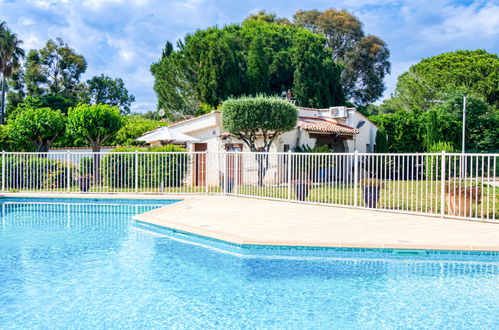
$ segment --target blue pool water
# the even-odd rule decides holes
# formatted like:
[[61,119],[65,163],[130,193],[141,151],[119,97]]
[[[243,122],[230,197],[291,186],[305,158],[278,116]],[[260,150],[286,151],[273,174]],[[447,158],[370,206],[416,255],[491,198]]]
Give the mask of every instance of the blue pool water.
[[240,248],[164,230],[131,220],[134,215],[174,201],[43,199],[1,199],[0,241],[0,328],[230,328],[328,329],[335,328],[357,329],[362,328],[472,328],[491,329],[499,327],[499,255],[495,253],[427,253],[423,251],[388,251],[323,249],[319,250]]

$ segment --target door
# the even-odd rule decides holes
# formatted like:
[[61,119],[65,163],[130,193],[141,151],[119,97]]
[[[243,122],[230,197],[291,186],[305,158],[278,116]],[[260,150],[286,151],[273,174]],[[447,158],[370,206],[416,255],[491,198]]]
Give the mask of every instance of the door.
[[196,152],[194,156],[195,160],[194,163],[194,167],[195,167],[193,172],[195,176],[193,182],[195,186],[204,186],[206,183],[206,169],[207,155],[201,152],[207,152],[207,143],[194,143],[194,151]]
[[[243,184],[243,171],[244,167],[243,160],[243,154],[238,154],[237,168],[237,172],[236,174],[236,167],[235,154],[229,153],[227,156],[227,162],[226,166],[227,170],[228,180],[234,182],[235,177],[237,173],[237,182],[239,186]],[[241,152],[243,149],[243,144],[237,143],[233,144],[225,144],[224,147],[226,151],[231,152]]]

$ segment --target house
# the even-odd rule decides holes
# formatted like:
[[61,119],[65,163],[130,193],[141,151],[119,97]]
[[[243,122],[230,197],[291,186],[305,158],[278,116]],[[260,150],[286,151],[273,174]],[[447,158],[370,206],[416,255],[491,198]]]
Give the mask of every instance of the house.
[[[360,152],[374,152],[377,126],[353,108],[341,107],[335,107],[320,109],[297,107],[299,111],[297,125],[294,129],[279,136],[271,147],[271,152],[286,152],[297,146],[308,145],[312,147],[316,145],[328,145],[335,152],[352,152],[356,150]],[[221,111],[214,111],[207,114],[172,124],[168,127],[194,138],[200,141],[186,144],[189,151],[221,151],[228,150],[249,151],[248,147],[240,140],[224,131],[222,127]]]
[[[298,107],[298,118],[296,127],[292,130],[281,135],[276,139],[271,147],[270,152],[288,152],[297,146],[308,145],[312,147],[316,145],[327,145],[337,153],[353,152],[357,150],[361,152],[375,152],[375,139],[378,127],[354,108],[336,107],[321,109]],[[248,147],[238,138],[224,131],[222,125],[222,114],[219,110],[207,114],[175,123],[170,125],[169,128],[193,138],[194,142],[187,142],[186,146],[189,151],[198,152],[210,152],[214,154],[225,151],[250,151]],[[223,166],[238,167],[240,183],[255,183],[257,166],[253,155],[240,155],[237,162],[232,158],[225,161],[209,159],[204,155],[199,154],[194,157],[190,178],[193,185],[220,185],[218,174]],[[282,155],[270,155],[268,169],[265,174],[265,181],[275,184],[288,180],[283,165],[286,161]],[[151,144],[160,144],[162,141],[156,141]],[[210,182],[205,182],[208,177]]]

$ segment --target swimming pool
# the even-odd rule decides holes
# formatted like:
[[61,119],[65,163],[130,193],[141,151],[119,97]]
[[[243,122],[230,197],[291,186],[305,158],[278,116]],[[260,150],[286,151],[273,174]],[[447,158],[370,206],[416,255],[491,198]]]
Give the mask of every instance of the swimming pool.
[[344,249],[242,248],[170,231],[130,220],[132,216],[173,202],[153,200],[12,199],[1,199],[0,244],[0,328],[238,328],[497,328],[499,321],[499,255],[495,253],[427,253],[423,251],[388,251]]

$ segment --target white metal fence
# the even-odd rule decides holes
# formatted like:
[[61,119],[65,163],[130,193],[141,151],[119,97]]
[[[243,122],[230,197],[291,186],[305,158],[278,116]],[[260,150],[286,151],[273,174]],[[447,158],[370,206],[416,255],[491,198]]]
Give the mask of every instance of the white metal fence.
[[88,153],[71,152],[52,154],[3,152],[1,158],[1,191],[6,192],[59,192],[63,193],[82,192],[105,193],[166,193],[171,194],[212,193],[321,204],[446,217],[498,222],[499,204],[499,168],[497,164],[499,154],[385,154],[363,153],[269,153],[231,152],[212,153],[200,152],[134,152]]

